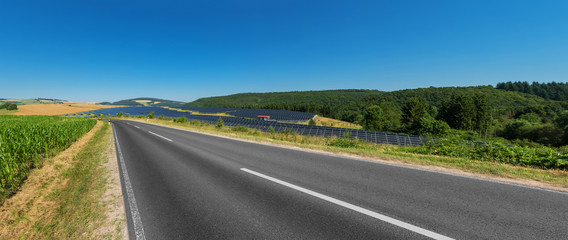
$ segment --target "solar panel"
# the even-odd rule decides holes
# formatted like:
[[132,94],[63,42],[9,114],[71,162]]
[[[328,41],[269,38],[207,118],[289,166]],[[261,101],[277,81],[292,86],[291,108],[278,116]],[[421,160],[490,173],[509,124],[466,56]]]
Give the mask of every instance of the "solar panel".
[[[402,134],[342,128],[298,124],[287,122],[268,121],[252,119],[259,115],[269,115],[273,119],[285,119],[280,121],[292,121],[291,119],[298,121],[302,118],[313,117],[313,114],[308,114],[282,110],[258,111],[260,109],[240,109],[237,112],[235,109],[223,108],[179,107],[179,109],[195,111],[203,113],[216,113],[232,111],[245,118],[205,115],[194,115],[187,112],[176,111],[160,107],[120,107],[116,108],[110,108],[91,111],[84,115],[82,117],[86,117],[90,114],[109,116],[115,116],[119,113],[128,114],[131,116],[147,116],[150,112],[154,112],[155,117],[163,116],[169,118],[186,117],[189,121],[194,120],[216,125],[219,118],[221,118],[226,126],[243,126],[253,129],[257,129],[268,133],[271,126],[277,132],[294,132],[300,135],[326,137],[343,137],[347,131],[352,139],[382,144],[401,145],[420,145],[424,142],[422,137]],[[255,116],[250,118],[247,116]]]

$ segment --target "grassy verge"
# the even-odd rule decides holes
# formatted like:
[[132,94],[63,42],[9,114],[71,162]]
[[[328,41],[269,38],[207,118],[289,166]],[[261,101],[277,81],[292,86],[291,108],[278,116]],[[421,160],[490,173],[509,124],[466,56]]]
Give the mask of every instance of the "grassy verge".
[[140,121],[208,133],[259,142],[266,142],[277,144],[341,154],[346,154],[351,157],[357,157],[373,161],[385,161],[397,164],[409,165],[434,170],[494,179],[547,188],[568,191],[568,171],[554,170],[547,170],[529,167],[521,167],[497,162],[479,161],[461,157],[447,157],[432,155],[411,153],[403,147],[362,142],[353,143],[339,139],[306,136],[302,136],[292,133],[272,133],[262,132],[258,130],[239,127],[227,127],[219,128],[212,125],[193,121],[185,123],[175,123],[167,120],[151,119],[133,119]]
[[3,224],[8,224],[0,227],[0,239],[5,237],[11,239],[17,238],[22,239],[118,239],[120,235],[120,221],[109,222],[107,214],[114,204],[112,203],[116,198],[110,201],[103,196],[111,184],[110,176],[108,168],[103,165],[107,162],[112,143],[112,129],[109,123],[104,122],[86,143],[68,160],[56,163],[54,176],[34,189],[32,199],[15,203],[11,206],[19,210],[12,210],[11,216],[1,219]]
[[94,230],[101,226],[106,217],[105,212],[105,207],[102,203],[98,201],[106,189],[105,169],[102,167],[102,163],[106,157],[104,151],[107,146],[108,136],[111,128],[106,123],[95,135],[88,145],[73,159],[76,163],[75,166],[69,169],[63,173],[63,177],[67,182],[67,186],[59,191],[54,192],[51,196],[54,200],[60,203],[51,222],[38,222],[35,227],[39,233],[47,238],[58,239],[92,239]]

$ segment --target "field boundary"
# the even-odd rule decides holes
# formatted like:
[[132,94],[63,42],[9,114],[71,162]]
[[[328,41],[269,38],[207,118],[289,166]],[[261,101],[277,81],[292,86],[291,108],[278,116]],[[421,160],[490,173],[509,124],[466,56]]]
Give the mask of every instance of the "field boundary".
[[97,121],[95,127],[81,137],[68,148],[51,158],[46,159],[42,168],[33,169],[28,178],[17,193],[7,200],[0,208],[0,239],[125,239],[124,235],[126,218],[120,215],[120,202],[122,202],[122,194],[119,181],[113,179],[111,166],[117,165],[116,158],[112,158],[113,143],[110,129],[111,125],[102,121]]

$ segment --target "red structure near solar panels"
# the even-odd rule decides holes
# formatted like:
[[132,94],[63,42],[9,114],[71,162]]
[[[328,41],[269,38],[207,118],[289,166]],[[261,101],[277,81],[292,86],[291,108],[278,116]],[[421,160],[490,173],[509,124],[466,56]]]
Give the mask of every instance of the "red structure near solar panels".
[[257,118],[258,120],[262,120],[266,121],[270,120],[270,116],[266,115],[258,115]]

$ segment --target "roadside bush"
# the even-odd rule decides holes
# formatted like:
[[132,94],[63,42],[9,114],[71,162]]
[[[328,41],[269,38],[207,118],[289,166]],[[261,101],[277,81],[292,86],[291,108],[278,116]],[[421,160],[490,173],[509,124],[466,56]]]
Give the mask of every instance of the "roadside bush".
[[232,131],[241,132],[248,132],[249,130],[250,129],[244,126],[234,126],[236,127],[232,127]]
[[151,112],[146,116],[150,119],[154,119],[155,115],[154,112]]
[[436,155],[454,157],[461,157],[475,160],[486,161],[490,161],[528,167],[536,167],[544,169],[568,169],[568,154],[558,152],[551,148],[547,147],[531,148],[516,146],[509,146],[499,142],[467,142],[462,139],[456,138],[443,138],[434,142],[430,141],[421,146],[413,147],[404,147],[407,151],[415,153]]
[[328,145],[337,147],[346,148],[355,148],[359,146],[359,142],[357,138],[351,139],[351,134],[349,131],[345,131],[342,138],[331,139],[331,141],[329,141]]
[[224,122],[220,116],[217,122],[217,128],[222,128],[224,126]]
[[117,113],[117,117],[123,117],[123,113],[122,112],[118,112],[120,113]]
[[283,131],[282,129],[280,133],[282,133],[286,135],[286,136],[290,134],[290,130],[288,129],[284,129]]
[[158,118],[158,119],[163,120],[165,120],[165,117],[163,115],[159,115]]
[[184,123],[188,121],[188,120],[185,116],[181,116],[183,117],[179,117],[172,120],[175,122],[178,123]]

